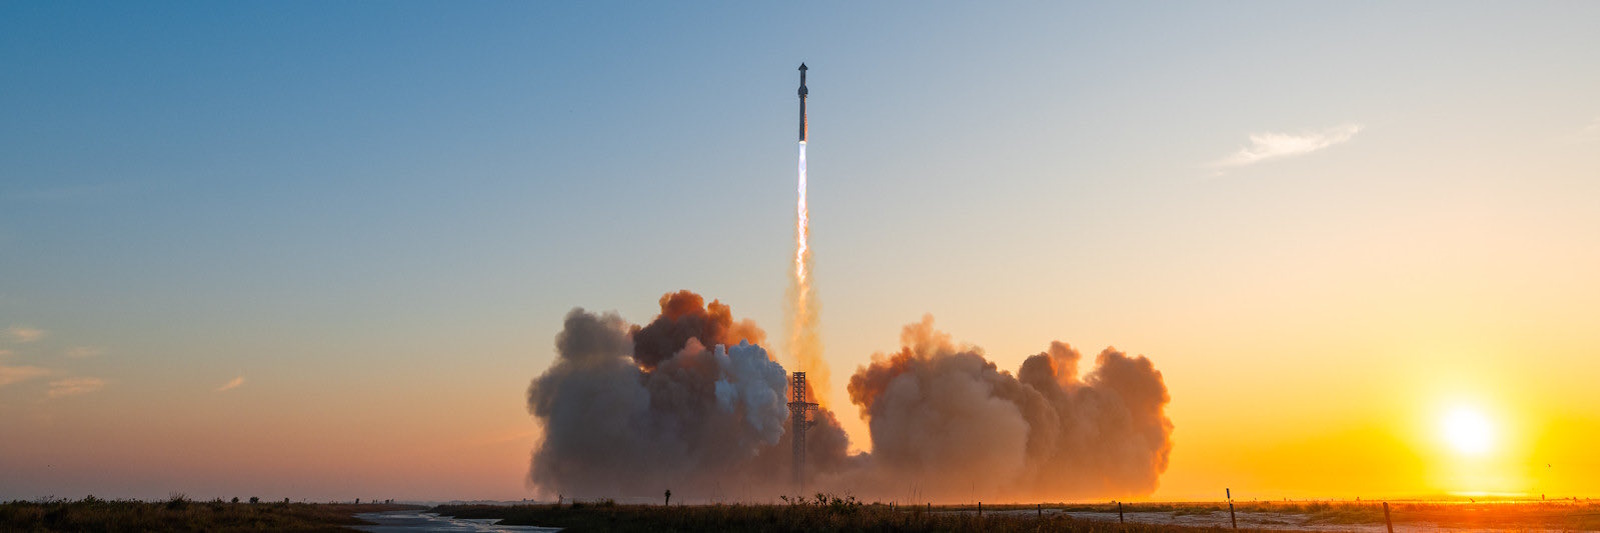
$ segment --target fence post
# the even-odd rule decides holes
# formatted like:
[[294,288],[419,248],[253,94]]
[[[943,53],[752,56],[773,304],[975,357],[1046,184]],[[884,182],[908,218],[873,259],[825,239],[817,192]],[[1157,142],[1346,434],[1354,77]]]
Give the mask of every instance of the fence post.
[[1386,525],[1388,533],[1394,533],[1394,531],[1390,517],[1390,513],[1389,508],[1387,502],[1383,502],[1383,507]]
[[1237,530],[1237,523],[1234,511],[1234,506],[1231,497],[1231,488],[1225,488],[1225,493],[1227,497],[1230,516],[1230,520],[1233,529]]
[[1118,501],[1117,503],[1118,505],[1119,523],[1125,523],[1123,512],[1123,507],[1122,502]]
[[977,516],[980,520],[982,516],[982,505],[980,500],[977,505]]

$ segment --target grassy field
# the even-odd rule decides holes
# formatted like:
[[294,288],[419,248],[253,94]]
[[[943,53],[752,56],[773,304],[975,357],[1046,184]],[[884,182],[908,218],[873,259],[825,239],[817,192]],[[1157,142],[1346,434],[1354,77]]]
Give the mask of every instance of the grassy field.
[[43,532],[74,532],[85,531],[108,532],[177,531],[294,531],[305,532],[334,531],[349,532],[348,526],[368,524],[352,515],[359,513],[421,508],[413,506],[373,504],[318,504],[277,502],[263,503],[234,503],[221,501],[197,502],[180,497],[158,502],[127,500],[107,501],[90,497],[80,501],[52,500],[0,503],[0,531]]
[[[891,506],[830,497],[776,505],[744,504],[666,506],[593,503],[504,506],[450,505],[433,508],[434,512],[459,518],[498,518],[503,524],[569,528],[570,532],[605,531],[984,531],[1156,532],[1171,533],[1230,531],[1221,527],[1197,527],[1159,522],[1191,515],[1211,515],[1224,525],[1228,511],[1226,502],[1123,504],[1129,523],[1115,523],[1116,504],[1038,504],[984,505],[981,518],[975,505],[945,506]],[[1528,529],[1577,530],[1600,530],[1600,504],[1564,502],[1472,503],[1398,502],[1390,504],[1391,517],[1397,529],[1410,527],[1524,530]],[[1235,502],[1235,511],[1285,518],[1268,527],[1272,530],[1293,530],[1307,527],[1383,527],[1383,509],[1379,502]],[[1073,517],[1068,513],[1103,513],[1111,516],[1110,521]],[[1240,531],[1259,531],[1241,523]]]
[[502,507],[496,506],[445,506],[434,509],[442,514],[459,518],[501,518],[504,525],[532,525],[563,528],[574,533],[605,531],[630,532],[687,532],[691,531],[784,532],[898,531],[1006,532],[1041,531],[1085,532],[1172,533],[1209,530],[1196,528],[1130,524],[1124,527],[1108,523],[1074,519],[1063,514],[1037,519],[1031,516],[978,516],[974,514],[891,510],[887,505],[870,505],[851,510],[775,505],[731,505],[675,506],[670,507],[632,505],[572,507],[547,505]]
[[[1008,532],[1041,531],[1141,533],[1190,533],[1231,531],[1220,527],[1201,527],[1161,522],[1195,516],[1227,517],[1227,504],[1212,502],[1123,504],[1129,523],[1115,523],[1116,504],[985,504],[980,517],[976,505],[908,506],[858,502],[852,498],[822,497],[776,504],[659,505],[622,505],[606,502],[506,506],[444,505],[431,510],[451,517],[501,519],[503,524],[561,527],[577,533],[592,531],[979,531]],[[0,531],[350,531],[349,526],[367,524],[353,514],[422,508],[414,506],[371,504],[342,504],[197,502],[178,497],[158,502],[90,499],[0,503]],[[1395,528],[1432,527],[1474,529],[1600,531],[1600,503],[1563,501],[1470,503],[1396,502],[1389,504]],[[1287,518],[1264,527],[1274,530],[1292,530],[1306,527],[1381,527],[1384,519],[1380,502],[1235,502],[1235,512]],[[1091,520],[1071,513],[1095,513],[1111,519]],[[1247,526],[1241,517],[1241,531],[1261,531]]]

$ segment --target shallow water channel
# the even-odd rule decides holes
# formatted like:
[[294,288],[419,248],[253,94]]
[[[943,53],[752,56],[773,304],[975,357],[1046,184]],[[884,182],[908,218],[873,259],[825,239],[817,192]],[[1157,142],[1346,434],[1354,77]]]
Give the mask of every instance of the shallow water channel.
[[467,532],[555,532],[561,529],[526,526],[497,525],[498,519],[459,519],[422,511],[392,511],[379,513],[363,513],[354,515],[358,518],[374,523],[374,525],[354,526],[359,530],[371,533]]

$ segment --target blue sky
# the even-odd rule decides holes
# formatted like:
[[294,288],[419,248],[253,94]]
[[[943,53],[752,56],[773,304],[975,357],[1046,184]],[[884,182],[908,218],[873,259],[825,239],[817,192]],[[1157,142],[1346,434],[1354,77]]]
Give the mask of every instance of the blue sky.
[[[584,3],[1,3],[0,13],[0,328],[12,328],[0,364],[50,372],[0,387],[0,420],[31,427],[28,443],[0,445],[28,483],[4,487],[0,499],[99,489],[153,497],[188,483],[192,492],[234,490],[225,475],[126,473],[108,490],[90,473],[69,477],[27,467],[67,437],[117,438],[97,417],[127,417],[201,431],[225,416],[191,406],[220,402],[216,389],[242,376],[227,409],[340,431],[340,419],[372,417],[373,428],[347,430],[353,448],[368,434],[409,435],[396,411],[439,417],[438,434],[508,439],[464,472],[507,472],[489,482],[418,477],[415,497],[518,497],[531,431],[519,399],[528,380],[547,366],[560,317],[576,305],[648,321],[660,293],[685,288],[720,298],[779,338],[793,221],[795,79],[798,62],[809,64],[811,209],[824,338],[837,382],[875,351],[892,350],[899,327],[931,312],[959,338],[985,345],[1004,369],[1058,338],[1093,350],[1108,344],[1151,356],[1169,375],[1178,427],[1177,487],[1201,486],[1184,456],[1225,422],[1252,398],[1199,389],[1225,367],[1269,362],[1287,346],[1324,343],[1352,327],[1351,347],[1394,341],[1400,331],[1433,331],[1442,339],[1508,320],[1554,323],[1496,340],[1558,339],[1563,364],[1600,345],[1577,326],[1595,315],[1542,316],[1595,300],[1600,188],[1600,7],[1593,3],[1115,4],[804,3],[799,5]],[[293,486],[312,498],[377,486],[312,479]],[[51,383],[80,377],[102,380],[93,393],[47,395]],[[1449,315],[1459,294],[1506,314]],[[1340,311],[1365,306],[1395,313],[1382,328]],[[1250,151],[1281,155],[1241,164],[1222,163]],[[1259,378],[1263,387],[1306,388],[1280,376]],[[1413,313],[1448,317],[1420,325],[1403,322]],[[223,444],[253,435],[237,428],[217,436]]]

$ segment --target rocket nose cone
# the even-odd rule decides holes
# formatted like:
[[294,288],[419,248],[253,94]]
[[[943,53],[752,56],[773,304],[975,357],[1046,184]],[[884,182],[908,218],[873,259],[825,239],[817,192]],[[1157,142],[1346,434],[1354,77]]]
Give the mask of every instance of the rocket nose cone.
[[807,66],[803,63],[802,63],[799,68],[800,71],[808,70]]

